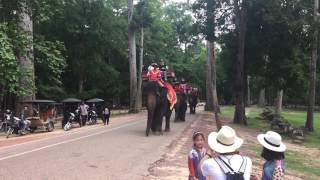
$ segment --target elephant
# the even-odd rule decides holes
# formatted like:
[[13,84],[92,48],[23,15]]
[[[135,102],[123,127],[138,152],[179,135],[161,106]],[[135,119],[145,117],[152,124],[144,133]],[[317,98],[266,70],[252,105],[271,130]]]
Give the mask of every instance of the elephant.
[[190,110],[190,114],[195,114],[196,112],[196,106],[198,102],[198,98],[197,94],[191,93],[188,97],[189,106]]
[[187,109],[187,96],[186,94],[181,92],[177,92],[177,103],[176,103],[174,108],[175,110],[175,120],[173,121],[177,122],[181,121],[185,121],[185,116]]
[[165,116],[166,120],[165,131],[170,131],[170,119],[172,111],[171,111],[169,106],[169,102],[167,98],[167,90],[164,88],[160,87],[158,83],[156,82],[146,82],[143,92],[144,96],[144,100],[147,108],[148,114],[147,124],[146,131],[146,136],[148,136],[150,131],[150,129],[154,132],[158,132],[162,135],[162,127],[163,117]]

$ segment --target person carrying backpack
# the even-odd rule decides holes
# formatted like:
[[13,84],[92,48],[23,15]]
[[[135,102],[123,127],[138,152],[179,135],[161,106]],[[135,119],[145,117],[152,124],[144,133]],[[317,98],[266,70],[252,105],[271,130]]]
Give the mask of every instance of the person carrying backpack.
[[239,155],[238,148],[240,148],[243,143],[242,139],[236,136],[236,132],[232,128],[228,126],[222,126],[218,133],[216,132],[211,132],[208,137],[208,144],[211,150],[215,152],[216,156],[212,156],[213,153],[207,153],[200,164],[201,171],[203,175],[211,179],[218,180],[249,180],[251,172],[252,166],[251,159],[245,156]]

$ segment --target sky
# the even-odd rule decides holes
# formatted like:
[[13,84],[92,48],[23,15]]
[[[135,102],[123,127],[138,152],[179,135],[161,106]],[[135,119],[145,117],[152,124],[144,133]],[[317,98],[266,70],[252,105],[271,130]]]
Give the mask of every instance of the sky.
[[[169,0],[167,1],[174,2],[187,2],[187,0]],[[196,0],[189,0],[190,3],[194,2]]]

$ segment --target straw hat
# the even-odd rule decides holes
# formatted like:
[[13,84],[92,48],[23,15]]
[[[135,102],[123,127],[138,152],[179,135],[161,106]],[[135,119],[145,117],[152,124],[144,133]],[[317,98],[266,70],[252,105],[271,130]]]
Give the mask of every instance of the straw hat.
[[269,131],[265,134],[259,134],[257,137],[257,139],[262,146],[272,151],[279,152],[284,152],[286,149],[286,147],[284,143],[282,143],[282,139],[280,135],[278,133],[271,131]]
[[209,134],[208,139],[208,144],[210,147],[210,148],[219,153],[228,153],[236,151],[239,147],[240,148],[243,143],[243,141],[241,138],[237,137],[235,132],[231,127],[227,126],[222,126],[222,127],[217,134],[217,132],[213,132]]

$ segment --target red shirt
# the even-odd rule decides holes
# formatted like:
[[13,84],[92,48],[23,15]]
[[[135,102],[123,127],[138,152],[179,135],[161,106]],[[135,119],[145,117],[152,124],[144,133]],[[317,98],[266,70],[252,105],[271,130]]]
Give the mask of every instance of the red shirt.
[[197,91],[196,90],[192,90],[191,93],[191,95],[196,96],[197,96]]
[[181,84],[181,88],[182,88],[184,93],[187,93],[187,84],[183,83],[185,84]]
[[147,76],[148,76],[149,81],[157,81],[161,79],[161,73],[159,69],[155,69],[153,70],[148,72]]
[[175,91],[180,93],[184,93],[184,90],[182,85],[180,84],[179,84],[175,86]]

